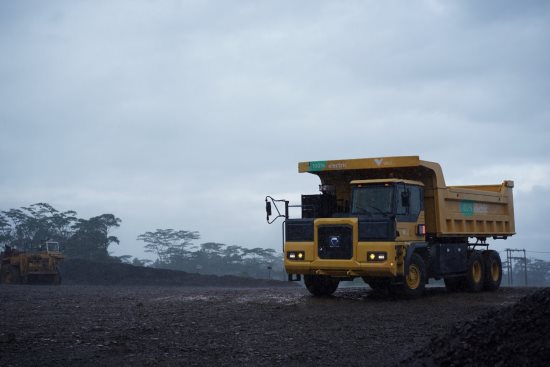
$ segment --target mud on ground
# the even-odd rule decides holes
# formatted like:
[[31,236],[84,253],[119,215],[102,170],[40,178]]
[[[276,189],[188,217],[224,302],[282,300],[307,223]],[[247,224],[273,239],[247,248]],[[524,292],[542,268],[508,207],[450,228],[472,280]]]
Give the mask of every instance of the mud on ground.
[[174,270],[135,266],[121,263],[103,263],[80,259],[70,259],[64,261],[60,267],[63,284],[132,286],[132,285],[149,286],[191,286],[200,287],[207,286],[230,287],[270,287],[274,286],[285,287],[291,287],[296,284],[284,281],[252,278],[229,275],[220,276],[185,272]]
[[280,366],[376,366],[393,365],[426,346],[434,335],[446,335],[459,321],[470,321],[490,310],[496,310],[512,304],[534,290],[527,288],[502,288],[496,292],[447,294],[444,288],[430,288],[426,296],[416,300],[395,300],[374,293],[368,288],[340,288],[332,298],[312,298],[304,288],[204,288],[182,287],[63,285],[57,286],[0,285],[0,366],[118,365],[127,366],[145,365],[192,366],[215,365]]

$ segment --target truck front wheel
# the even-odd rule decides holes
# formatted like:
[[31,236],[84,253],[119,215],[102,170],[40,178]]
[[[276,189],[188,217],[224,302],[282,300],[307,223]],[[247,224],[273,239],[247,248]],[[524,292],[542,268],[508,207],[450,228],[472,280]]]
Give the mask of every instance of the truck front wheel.
[[304,275],[304,282],[306,287],[311,294],[315,296],[329,296],[333,294],[336,290],[339,284],[339,280],[336,278],[324,275]]
[[404,296],[408,298],[415,298],[420,296],[424,293],[427,277],[426,266],[424,261],[422,257],[418,254],[414,253],[411,257],[408,269],[408,274],[405,276],[403,284],[398,285],[397,287],[393,288],[398,295]]
[[483,258],[479,251],[472,251],[468,259],[468,263],[466,277],[466,289],[471,292],[477,292],[481,291],[484,283],[485,275],[485,268]]

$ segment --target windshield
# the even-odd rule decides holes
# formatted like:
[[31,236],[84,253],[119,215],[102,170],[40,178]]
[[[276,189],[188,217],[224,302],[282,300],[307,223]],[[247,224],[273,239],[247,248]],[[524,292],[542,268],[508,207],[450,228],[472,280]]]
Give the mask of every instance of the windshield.
[[387,215],[393,213],[393,198],[394,186],[370,185],[371,186],[357,187],[353,188],[352,206],[351,210],[353,214],[361,215],[362,214],[374,215],[378,214]]
[[46,250],[49,251],[59,251],[59,243],[57,242],[48,242],[46,243],[47,247]]

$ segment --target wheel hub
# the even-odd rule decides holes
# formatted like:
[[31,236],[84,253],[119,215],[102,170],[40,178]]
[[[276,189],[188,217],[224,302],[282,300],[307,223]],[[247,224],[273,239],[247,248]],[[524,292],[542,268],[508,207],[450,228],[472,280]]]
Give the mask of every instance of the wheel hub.
[[472,274],[473,280],[477,283],[479,283],[481,281],[482,275],[481,265],[479,262],[475,262],[472,267]]
[[420,272],[418,268],[414,265],[409,266],[409,272],[406,278],[406,282],[408,287],[411,289],[415,289],[419,287],[420,283]]

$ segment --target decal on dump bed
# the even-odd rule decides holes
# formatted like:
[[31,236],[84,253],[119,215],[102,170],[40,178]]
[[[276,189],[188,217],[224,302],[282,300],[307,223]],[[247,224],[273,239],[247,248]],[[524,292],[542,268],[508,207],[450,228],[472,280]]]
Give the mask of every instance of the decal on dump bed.
[[464,216],[468,217],[473,216],[474,212],[474,201],[464,200],[460,202],[460,211]]
[[327,162],[325,161],[316,161],[312,162],[309,162],[309,171],[321,171],[325,169],[326,167]]

